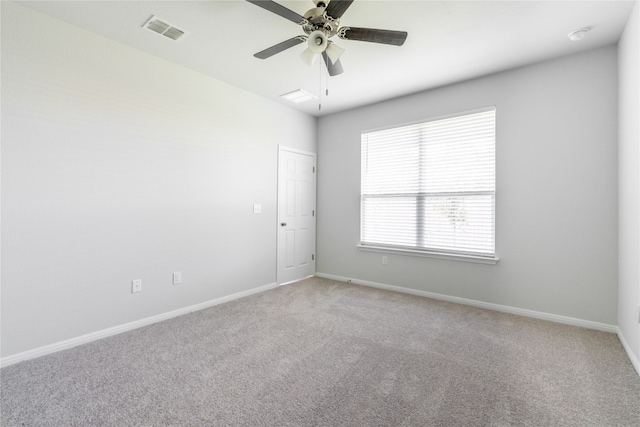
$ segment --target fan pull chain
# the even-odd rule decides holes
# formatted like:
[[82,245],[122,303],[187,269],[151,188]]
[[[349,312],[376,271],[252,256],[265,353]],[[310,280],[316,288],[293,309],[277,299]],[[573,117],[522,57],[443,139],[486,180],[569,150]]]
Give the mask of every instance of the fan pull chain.
[[326,90],[325,94],[328,98],[329,94],[329,86],[330,76],[328,71],[327,69],[326,80],[325,84],[326,86]]
[[321,111],[322,93],[322,65],[323,61],[321,59],[319,62],[318,60],[319,66],[319,92],[318,90],[319,97],[318,95],[319,102],[318,111]]

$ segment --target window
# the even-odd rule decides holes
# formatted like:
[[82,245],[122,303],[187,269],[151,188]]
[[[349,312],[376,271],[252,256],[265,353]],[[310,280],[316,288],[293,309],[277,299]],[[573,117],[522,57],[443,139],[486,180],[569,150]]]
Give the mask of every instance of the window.
[[495,258],[495,109],[491,108],[436,120],[362,134],[361,229],[361,248],[397,250],[412,252],[447,254],[459,256]]

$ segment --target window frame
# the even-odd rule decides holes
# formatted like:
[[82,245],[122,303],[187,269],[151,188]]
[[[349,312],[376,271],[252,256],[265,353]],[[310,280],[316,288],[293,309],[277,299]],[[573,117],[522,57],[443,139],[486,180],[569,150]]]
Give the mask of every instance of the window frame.
[[[494,168],[495,178],[493,192],[488,192],[493,195],[493,225],[492,229],[493,239],[493,254],[488,254],[451,250],[440,250],[436,248],[422,247],[424,248],[406,247],[398,245],[381,245],[373,243],[363,243],[363,205],[365,197],[363,193],[363,181],[360,182],[360,237],[360,242],[356,245],[358,250],[362,251],[403,255],[478,263],[487,264],[496,264],[499,260],[497,253],[496,211],[497,201],[497,163],[495,162],[497,146],[497,109],[494,105],[481,108],[459,112],[441,116],[424,119],[402,124],[397,124],[375,129],[361,131],[360,155],[362,160],[363,147],[362,138],[365,134],[417,125],[480,113],[493,111],[495,123],[494,134]],[[407,196],[428,197],[426,191],[414,194],[407,194]]]

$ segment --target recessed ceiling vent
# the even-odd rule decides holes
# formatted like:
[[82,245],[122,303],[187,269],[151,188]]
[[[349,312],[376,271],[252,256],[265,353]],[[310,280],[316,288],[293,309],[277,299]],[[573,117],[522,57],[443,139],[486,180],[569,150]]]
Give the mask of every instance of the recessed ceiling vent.
[[185,32],[168,23],[164,20],[158,18],[152,15],[147,22],[142,26],[145,28],[175,41],[177,41],[185,35]]
[[281,95],[281,97],[290,101],[297,104],[310,100],[317,98],[315,96],[301,89],[299,89],[294,91]]

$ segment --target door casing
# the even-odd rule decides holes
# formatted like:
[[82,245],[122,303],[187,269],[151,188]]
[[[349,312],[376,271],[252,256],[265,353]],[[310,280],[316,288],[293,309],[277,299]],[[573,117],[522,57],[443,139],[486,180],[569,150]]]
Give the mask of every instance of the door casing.
[[280,285],[296,281],[315,274],[316,218],[316,154],[283,146],[278,146],[278,151],[277,236],[277,264],[276,281]]

